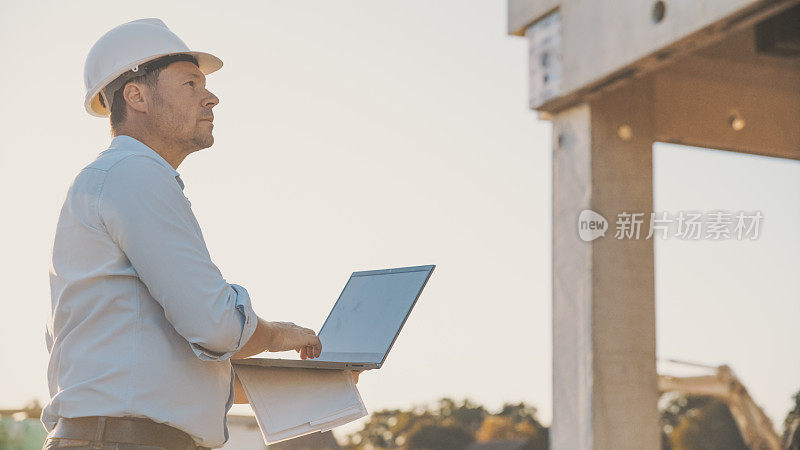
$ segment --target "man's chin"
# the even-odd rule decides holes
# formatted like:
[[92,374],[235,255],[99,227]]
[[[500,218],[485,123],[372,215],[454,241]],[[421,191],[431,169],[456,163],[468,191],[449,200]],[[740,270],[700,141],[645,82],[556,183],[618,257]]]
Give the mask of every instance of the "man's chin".
[[214,137],[210,134],[206,136],[199,136],[193,141],[196,145],[198,147],[197,150],[201,150],[212,146],[214,142]]

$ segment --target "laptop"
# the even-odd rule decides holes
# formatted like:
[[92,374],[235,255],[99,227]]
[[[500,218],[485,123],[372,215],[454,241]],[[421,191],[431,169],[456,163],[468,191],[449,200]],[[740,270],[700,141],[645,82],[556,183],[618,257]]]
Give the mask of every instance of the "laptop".
[[309,359],[252,358],[232,360],[232,364],[272,367],[282,367],[361,370],[378,369],[383,365],[390,350],[436,265],[421,266],[353,272],[318,334],[323,350],[318,358]]

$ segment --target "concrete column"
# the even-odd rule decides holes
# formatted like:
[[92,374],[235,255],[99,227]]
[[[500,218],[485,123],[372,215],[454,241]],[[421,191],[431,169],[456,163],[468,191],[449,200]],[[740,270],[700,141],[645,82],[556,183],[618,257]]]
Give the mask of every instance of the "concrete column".
[[[550,445],[557,450],[592,449],[660,449],[655,333],[653,238],[646,240],[652,203],[653,81],[645,78],[604,94],[589,102],[563,111],[553,117],[553,417]],[[583,209],[590,209],[604,216],[610,224],[606,235],[591,242],[583,242],[578,236],[578,216]],[[645,213],[639,239],[615,239],[617,217],[620,212]]]

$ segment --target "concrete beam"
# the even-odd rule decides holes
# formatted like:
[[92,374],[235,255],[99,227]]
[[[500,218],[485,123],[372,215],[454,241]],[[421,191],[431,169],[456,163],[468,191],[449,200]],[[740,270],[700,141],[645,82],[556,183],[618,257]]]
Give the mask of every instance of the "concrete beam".
[[520,36],[524,36],[525,30],[532,24],[559,7],[561,0],[508,0],[508,34]]
[[[755,53],[752,28],[735,35],[706,50],[682,59],[664,70],[654,73],[655,87],[655,139],[661,141],[768,156],[800,160],[800,64],[800,60],[762,55]],[[735,127],[734,120],[740,121]]]
[[[653,240],[645,239],[652,205],[653,81],[647,77],[588,103],[565,110],[553,117],[553,417],[550,443],[553,449],[658,449],[660,445],[657,378],[656,367]],[[591,242],[583,242],[578,235],[578,216],[583,209],[591,209],[609,220],[609,233]],[[615,239],[614,231],[617,215],[622,212],[641,212],[647,214],[640,239]],[[621,139],[619,130],[622,125],[631,132]]]
[[[536,29],[540,26],[557,29],[558,48],[548,50],[549,61],[558,63],[545,65],[535,60],[531,60],[531,108],[553,114],[564,108],[590,101],[595,96],[669,65],[683,57],[715,43],[736,32],[798,4],[800,0],[673,0],[669,1],[615,0],[561,0],[560,4],[550,1],[509,3],[509,24],[519,24],[534,19],[524,33],[530,40],[532,56],[541,38]],[[557,71],[557,83],[545,93],[536,90],[536,80],[554,79],[553,71]],[[552,14],[540,15],[548,11],[558,15],[558,23],[555,28],[545,20]]]

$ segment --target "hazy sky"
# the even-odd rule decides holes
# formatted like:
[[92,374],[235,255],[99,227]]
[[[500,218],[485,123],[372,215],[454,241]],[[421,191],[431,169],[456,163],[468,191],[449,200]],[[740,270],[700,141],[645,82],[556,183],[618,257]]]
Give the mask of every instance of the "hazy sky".
[[[506,34],[506,1],[402,1],[228,2],[0,2],[0,47],[6,63],[0,74],[0,187],[3,193],[0,272],[5,289],[0,317],[0,408],[20,407],[32,398],[47,399],[44,332],[50,306],[48,277],[49,255],[60,206],[72,178],[110,142],[107,120],[91,117],[83,109],[83,64],[89,48],[108,28],[142,17],[159,17],[193,49],[212,52],[225,62],[223,69],[209,76],[207,85],[222,101],[215,109],[215,146],[188,157],[179,169],[213,259],[228,280],[248,287],[257,313],[270,320],[292,321],[318,330],[352,271],[434,263],[438,266],[382,369],[362,376],[358,386],[369,411],[433,402],[443,396],[473,399],[496,411],[503,403],[525,401],[538,407],[545,424],[551,418],[551,225],[550,123],[538,121],[527,105],[527,42]],[[656,146],[656,210],[704,209],[761,210],[765,217],[762,238],[753,242],[658,242],[656,249],[659,356],[730,364],[777,423],[785,417],[791,394],[800,388],[800,359],[796,355],[800,253],[799,163],[669,146]],[[246,404],[233,411],[250,412]]]

